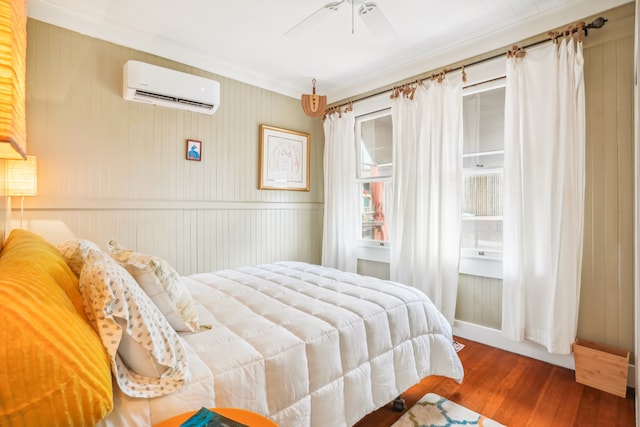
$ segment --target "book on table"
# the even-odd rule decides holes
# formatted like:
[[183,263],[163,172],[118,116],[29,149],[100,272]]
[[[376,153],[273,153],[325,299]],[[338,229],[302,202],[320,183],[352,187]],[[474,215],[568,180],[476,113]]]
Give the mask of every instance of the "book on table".
[[189,419],[182,423],[180,427],[250,427],[246,425],[228,418],[209,409],[204,407],[202,408],[192,415]]

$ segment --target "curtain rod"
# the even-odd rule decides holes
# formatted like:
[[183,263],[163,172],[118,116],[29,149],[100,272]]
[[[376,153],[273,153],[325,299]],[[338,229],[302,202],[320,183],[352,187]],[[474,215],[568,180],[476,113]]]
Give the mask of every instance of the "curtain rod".
[[[570,27],[567,31],[559,33],[548,32],[547,35],[554,34],[572,34],[577,32],[582,29],[585,36],[588,36],[588,29],[599,29],[603,27],[608,20],[602,17],[598,17],[590,23],[577,27]],[[358,98],[335,106],[327,109],[327,112],[336,109],[341,109],[354,103],[368,99],[392,91],[394,88],[384,90]],[[442,72],[450,72],[460,70],[464,68],[473,66],[499,58],[507,53],[500,53],[474,62],[451,69],[446,69]],[[545,43],[550,42],[555,38],[549,38],[536,41],[522,47],[522,49],[530,48]],[[430,77],[416,79],[419,81],[423,81]],[[468,87],[475,86],[473,85],[469,85]]]

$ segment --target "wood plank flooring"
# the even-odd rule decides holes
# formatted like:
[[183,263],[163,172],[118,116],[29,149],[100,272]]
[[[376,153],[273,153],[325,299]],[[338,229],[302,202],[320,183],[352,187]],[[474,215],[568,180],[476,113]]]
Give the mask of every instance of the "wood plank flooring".
[[[429,377],[403,394],[408,408],[428,392],[436,393],[507,426],[558,427],[572,426],[589,427],[635,427],[635,395],[633,389],[628,389],[624,399],[575,382],[574,371],[460,338],[455,339],[466,346],[458,353],[465,369],[465,378],[461,384],[444,377]],[[394,412],[388,405],[363,418],[353,427],[388,427],[400,417],[402,413]]]

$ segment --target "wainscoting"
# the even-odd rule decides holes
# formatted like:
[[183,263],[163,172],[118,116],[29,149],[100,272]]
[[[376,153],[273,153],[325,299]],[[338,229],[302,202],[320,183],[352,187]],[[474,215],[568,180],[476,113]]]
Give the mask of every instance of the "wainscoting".
[[502,314],[502,280],[484,277],[461,274],[459,276],[456,310],[455,319],[461,321],[489,328],[501,330]]
[[[322,204],[296,204],[284,205],[261,203],[172,202],[173,206],[169,206],[165,203],[144,201],[133,205],[112,203],[109,207],[62,206],[53,203],[54,208],[30,211],[23,227],[46,236],[52,243],[75,237],[90,239],[105,248],[108,241],[113,239],[125,246],[147,253],[152,253],[170,261],[179,272],[186,274],[284,260],[297,260],[320,263],[321,229],[317,224],[322,224]],[[304,230],[305,238],[300,238],[300,230]]]

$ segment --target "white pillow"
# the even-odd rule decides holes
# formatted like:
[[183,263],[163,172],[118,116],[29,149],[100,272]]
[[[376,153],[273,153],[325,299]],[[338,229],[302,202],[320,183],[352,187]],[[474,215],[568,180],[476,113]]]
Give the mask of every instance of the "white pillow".
[[127,271],[111,258],[107,256],[85,262],[79,277],[79,288],[83,296],[85,309],[88,318],[99,334],[110,358],[112,371],[121,390],[126,394],[133,397],[155,397],[165,395],[181,388],[189,376],[188,359],[183,345],[175,330],[171,327],[157,308]]
[[166,261],[155,256],[143,254],[124,248],[112,239],[108,245],[111,256],[115,259],[133,276],[140,286],[156,305],[174,329],[183,332],[189,331],[196,332],[200,329],[198,314],[192,296],[173,267]]

